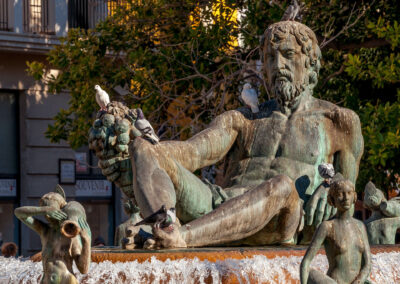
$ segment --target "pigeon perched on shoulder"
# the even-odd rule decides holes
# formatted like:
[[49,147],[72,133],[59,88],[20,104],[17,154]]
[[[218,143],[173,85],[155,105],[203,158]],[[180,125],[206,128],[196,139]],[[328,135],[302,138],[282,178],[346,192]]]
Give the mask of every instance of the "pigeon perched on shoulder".
[[176,217],[175,208],[171,208],[167,210],[165,205],[161,205],[163,206],[156,212],[139,222],[135,224],[135,226],[144,225],[151,225],[156,224],[154,225],[162,229],[168,227],[176,221]]
[[330,181],[335,175],[335,171],[333,165],[329,163],[323,163],[318,166],[318,169],[320,176],[326,180]]
[[149,139],[152,143],[157,144],[159,141],[159,139],[155,133],[153,128],[148,120],[146,120],[142,111],[139,107],[137,110],[137,119],[134,126],[142,133],[142,135]]
[[110,103],[110,99],[108,94],[98,85],[95,85],[96,95],[96,101],[99,105],[101,109],[99,110],[106,110],[107,105]]
[[290,5],[289,5],[285,11],[283,17],[282,15],[281,21],[294,21],[296,17],[300,10],[300,6],[296,0],[292,0]]
[[259,105],[257,92],[252,88],[251,84],[247,83],[243,86],[243,89],[240,95],[240,97],[245,104],[251,108],[253,114],[254,113],[258,113],[259,111],[259,109],[258,105]]

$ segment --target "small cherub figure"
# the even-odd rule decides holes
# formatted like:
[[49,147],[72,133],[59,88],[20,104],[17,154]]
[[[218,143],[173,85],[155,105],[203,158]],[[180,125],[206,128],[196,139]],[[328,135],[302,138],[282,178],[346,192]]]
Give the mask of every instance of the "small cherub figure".
[[[16,217],[40,235],[42,246],[42,253],[43,275],[41,283],[46,284],[68,284],[74,284],[78,282],[74,275],[72,266],[74,260],[81,273],[87,273],[90,265],[91,250],[90,246],[91,240],[90,233],[90,229],[86,221],[86,216],[83,207],[78,203],[74,201],[67,203],[65,199],[65,194],[61,186],[57,185],[55,192],[51,192],[44,195],[40,200],[39,207],[33,206],[28,206],[20,207],[15,210]],[[65,231],[69,231],[74,225],[74,221],[63,222],[74,214],[74,218],[78,216],[75,230],[76,234],[67,237]],[[43,222],[33,216],[44,215],[49,223]],[[67,228],[63,227],[68,223]]]
[[[139,233],[140,227],[133,228],[135,224],[141,221],[142,219],[140,216],[140,211],[139,209],[134,203],[131,199],[127,199],[124,203],[124,209],[125,213],[129,216],[129,219],[123,223],[118,226],[115,233],[114,241],[114,245],[119,246],[123,246],[123,239],[134,236]],[[149,226],[148,230],[150,231],[151,229]],[[129,249],[133,249],[135,247],[133,247]]]
[[392,198],[391,200],[387,200],[381,190],[377,189],[372,182],[368,182],[365,188],[364,195],[364,207],[372,211],[372,213],[369,219],[365,220],[365,224],[367,228],[368,237],[371,244],[395,244],[395,237],[397,229],[400,228],[400,202],[399,198]]
[[[354,186],[350,181],[343,179],[334,179],[331,184],[328,195],[328,202],[333,206],[337,208],[337,215],[332,219],[325,221],[319,226],[301,263],[300,270],[301,283],[365,283],[370,274],[371,266],[371,257],[367,234],[363,223],[351,216],[351,207],[356,202],[357,198]],[[324,245],[329,265],[328,271],[326,275],[315,269],[310,269],[310,263],[322,244]]]

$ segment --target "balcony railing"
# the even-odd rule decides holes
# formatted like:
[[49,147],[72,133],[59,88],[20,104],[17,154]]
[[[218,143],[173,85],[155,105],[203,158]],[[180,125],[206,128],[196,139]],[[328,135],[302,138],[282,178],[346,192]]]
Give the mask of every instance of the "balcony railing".
[[9,25],[9,0],[0,0],[0,30],[4,31],[8,31],[11,29]]
[[50,33],[49,20],[49,0],[24,0],[23,5],[23,19],[24,31],[30,33]]
[[94,28],[99,22],[105,20],[106,16],[112,15],[118,6],[126,1],[120,0],[70,0],[68,6],[68,16],[69,28],[84,28],[82,29]]

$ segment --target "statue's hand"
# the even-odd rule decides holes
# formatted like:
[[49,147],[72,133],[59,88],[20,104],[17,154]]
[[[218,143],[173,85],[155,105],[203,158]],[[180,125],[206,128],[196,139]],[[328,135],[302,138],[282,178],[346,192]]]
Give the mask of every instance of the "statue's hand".
[[154,247],[152,247],[157,249],[166,248],[186,248],[187,246],[179,231],[179,225],[175,224],[171,224],[173,225],[169,225],[173,228],[166,230],[164,230],[157,226],[153,226],[153,232],[155,243]]
[[79,233],[84,244],[86,242],[90,247],[91,239],[91,231],[89,226],[87,222],[84,217],[79,217],[78,219],[78,223],[81,229]]
[[135,132],[134,123],[136,119],[136,112],[117,102],[112,102],[107,107],[107,112],[102,111],[98,113],[97,118],[89,132],[89,148],[93,150],[99,159],[98,165],[108,180],[116,184],[128,197],[133,198],[132,174],[131,163],[129,156],[128,145],[139,133]]
[[328,190],[324,186],[320,186],[312,195],[306,205],[305,210],[306,215],[305,216],[306,221],[306,225],[311,226],[311,225],[318,226],[324,221],[327,220],[336,213],[336,208],[333,208],[327,201]]
[[81,217],[79,218],[78,219],[78,223],[81,229],[81,233],[83,231],[89,232],[90,230],[90,228],[86,220],[82,217]]
[[67,214],[58,209],[54,208],[55,209],[51,208],[46,213],[46,215],[53,219],[60,221],[66,220],[68,218]]

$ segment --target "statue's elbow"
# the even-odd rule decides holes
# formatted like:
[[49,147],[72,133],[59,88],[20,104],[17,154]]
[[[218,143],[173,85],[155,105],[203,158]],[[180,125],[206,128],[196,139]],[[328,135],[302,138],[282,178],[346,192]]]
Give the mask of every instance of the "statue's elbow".
[[15,216],[19,219],[21,219],[23,216],[22,207],[18,207],[20,208],[16,208],[14,211]]

